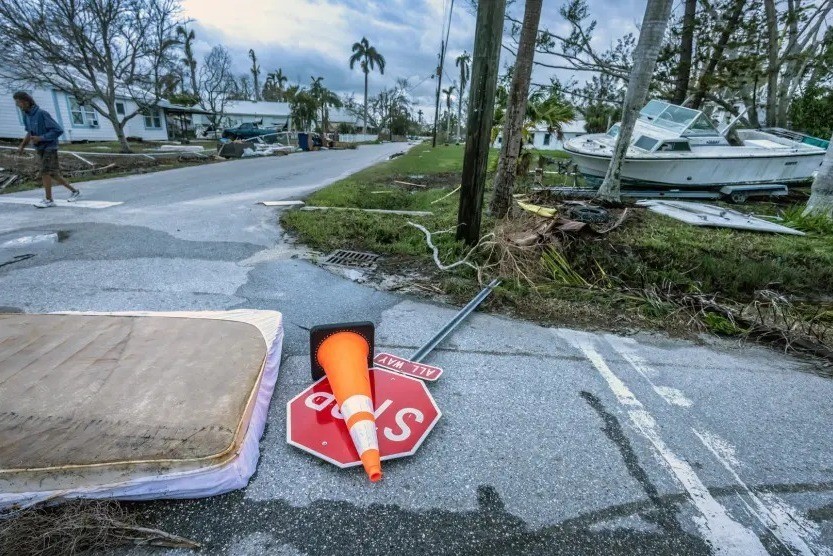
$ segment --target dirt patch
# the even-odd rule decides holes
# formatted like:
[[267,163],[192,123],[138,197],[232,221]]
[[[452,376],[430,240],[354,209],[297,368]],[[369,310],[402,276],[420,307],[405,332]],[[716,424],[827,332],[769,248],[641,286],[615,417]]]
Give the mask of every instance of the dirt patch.
[[[84,152],[79,155],[91,163],[91,165],[68,152],[59,150],[59,164],[62,174],[69,179],[83,180],[110,175],[118,175],[147,173],[182,165],[211,163],[216,161],[208,156],[199,157],[189,153],[184,153],[180,156],[150,157],[140,155],[132,156],[117,156],[98,155],[85,156]],[[9,188],[6,192],[18,191],[39,185],[39,170],[37,156],[30,151],[19,157],[14,151],[2,150],[0,154],[0,171],[4,174],[18,174],[20,178],[13,188]]]

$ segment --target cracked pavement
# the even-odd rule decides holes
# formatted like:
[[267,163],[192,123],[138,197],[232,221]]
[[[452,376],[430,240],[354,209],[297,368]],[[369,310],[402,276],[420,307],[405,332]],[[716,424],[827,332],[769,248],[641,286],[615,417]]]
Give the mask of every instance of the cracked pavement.
[[[257,205],[257,201],[295,199],[403,149],[402,145],[386,144],[349,151],[331,151],[225,163],[81,184],[87,199],[125,203],[105,209],[59,208],[39,211],[24,205],[0,204],[0,310],[35,312],[62,310],[219,310],[246,307],[282,311],[286,324],[285,355],[262,443],[259,470],[246,489],[210,499],[130,504],[144,522],[199,541],[210,554],[668,554],[833,554],[833,379],[814,365],[768,349],[713,340],[696,344],[647,333],[625,338],[602,333],[546,328],[497,316],[475,314],[425,362],[445,368],[444,377],[428,386],[444,415],[415,456],[386,462],[384,481],[370,486],[359,469],[341,470],[285,443],[286,402],[309,385],[307,329],[315,324],[369,319],[377,324],[377,349],[408,356],[455,313],[455,308],[380,291],[346,280],[312,264],[282,238],[276,209]],[[134,548],[120,554],[189,554],[185,551]],[[37,199],[36,191],[14,196]]]

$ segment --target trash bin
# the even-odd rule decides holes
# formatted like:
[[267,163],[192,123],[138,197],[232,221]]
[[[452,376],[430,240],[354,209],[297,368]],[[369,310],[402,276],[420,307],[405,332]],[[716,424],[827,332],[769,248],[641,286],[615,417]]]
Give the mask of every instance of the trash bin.
[[305,151],[309,151],[311,147],[309,140],[309,134],[300,132],[298,134],[298,141],[299,147]]

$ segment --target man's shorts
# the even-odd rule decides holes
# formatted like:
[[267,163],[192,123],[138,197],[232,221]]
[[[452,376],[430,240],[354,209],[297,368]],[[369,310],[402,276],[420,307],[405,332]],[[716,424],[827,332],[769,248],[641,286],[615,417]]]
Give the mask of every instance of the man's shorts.
[[40,176],[43,177],[47,176],[54,177],[60,176],[60,169],[57,150],[46,150],[44,151],[37,151],[37,154],[39,165]]

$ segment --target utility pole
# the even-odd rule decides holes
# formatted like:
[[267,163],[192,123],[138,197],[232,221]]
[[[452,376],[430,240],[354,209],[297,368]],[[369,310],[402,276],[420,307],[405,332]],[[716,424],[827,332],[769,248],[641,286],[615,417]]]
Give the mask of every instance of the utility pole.
[[438,126],[442,77],[444,69],[444,63],[450,30],[451,22],[454,6],[454,0],[451,0],[451,2],[445,39],[441,43],[441,50],[439,56],[439,62],[436,70],[438,79],[436,92],[435,107],[435,113],[433,129],[432,148],[436,147],[437,132]]
[[478,4],[475,42],[474,47],[469,98],[470,108],[467,122],[467,131],[458,217],[457,240],[464,240],[469,246],[479,242],[484,192],[493,118],[506,0],[480,0]]
[[443,67],[443,63],[445,56],[445,42],[443,41],[441,45],[441,51],[439,55],[440,60],[436,71],[438,80],[437,84],[435,104],[435,113],[432,137],[432,148],[436,147],[437,135],[439,116],[439,112],[441,89]]

